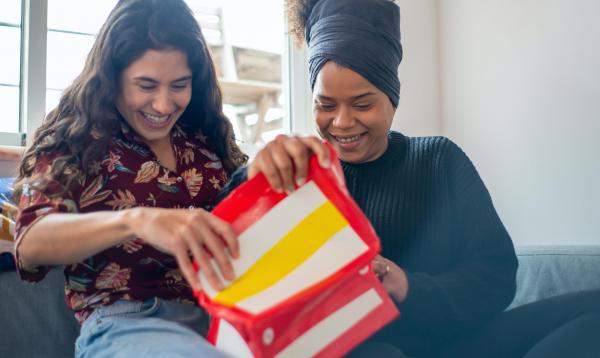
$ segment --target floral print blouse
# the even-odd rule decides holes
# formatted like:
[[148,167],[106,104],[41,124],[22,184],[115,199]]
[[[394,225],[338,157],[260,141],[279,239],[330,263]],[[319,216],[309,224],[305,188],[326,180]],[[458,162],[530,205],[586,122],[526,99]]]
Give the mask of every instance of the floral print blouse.
[[[17,268],[22,279],[31,282],[41,281],[50,267],[38,267],[32,271],[25,270],[20,264],[18,258],[18,246],[22,237],[36,221],[52,213],[85,213],[110,210],[121,210],[139,206],[183,209],[200,208],[210,209],[214,204],[216,196],[228,178],[220,160],[211,150],[202,134],[189,135],[176,125],[172,131],[172,143],[177,162],[177,171],[173,172],[160,164],[154,154],[124,122],[121,133],[113,142],[104,158],[91,164],[91,174],[60,199],[50,199],[38,191],[25,188],[19,204],[19,213],[16,224]],[[138,238],[103,251],[83,261],[64,266],[66,303],[73,310],[78,321],[82,323],[96,307],[110,304],[118,300],[144,300],[154,297],[191,303],[195,302],[193,293],[181,273],[174,257],[158,250]],[[37,162],[36,172],[49,170],[50,157],[46,157]]]

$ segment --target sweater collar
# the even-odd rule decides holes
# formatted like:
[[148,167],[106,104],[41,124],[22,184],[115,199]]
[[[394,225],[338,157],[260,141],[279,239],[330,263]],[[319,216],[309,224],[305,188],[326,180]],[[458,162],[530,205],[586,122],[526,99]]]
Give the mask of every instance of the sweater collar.
[[357,170],[375,168],[382,168],[399,161],[399,154],[404,153],[406,145],[406,137],[402,134],[391,130],[388,134],[388,146],[385,152],[378,158],[372,161],[362,163],[354,164],[342,161],[341,163],[344,170]]

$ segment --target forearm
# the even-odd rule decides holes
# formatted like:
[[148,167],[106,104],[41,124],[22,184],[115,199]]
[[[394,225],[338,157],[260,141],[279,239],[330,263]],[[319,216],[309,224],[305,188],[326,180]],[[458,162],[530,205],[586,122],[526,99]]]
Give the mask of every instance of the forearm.
[[138,209],[132,209],[114,212],[108,211],[82,214],[50,214],[32,225],[20,240],[17,250],[21,265],[26,268],[31,268],[42,265],[51,265],[68,264],[81,261],[97,253],[126,241],[134,237],[131,222],[136,217]]

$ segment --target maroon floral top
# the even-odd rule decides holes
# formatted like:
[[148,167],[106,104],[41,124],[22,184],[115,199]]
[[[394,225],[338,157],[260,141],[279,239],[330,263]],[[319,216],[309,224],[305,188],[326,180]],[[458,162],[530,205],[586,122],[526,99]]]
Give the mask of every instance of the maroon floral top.
[[[53,213],[84,213],[107,210],[121,210],[138,206],[170,208],[210,208],[213,204],[217,194],[227,180],[227,176],[219,159],[210,149],[203,134],[188,135],[176,125],[172,132],[172,143],[177,161],[177,172],[172,172],[160,164],[154,154],[134,133],[127,125],[123,124],[121,134],[113,142],[104,158],[91,164],[91,175],[59,199],[50,199],[38,191],[24,188],[20,203],[16,227],[17,248],[25,232],[40,218]],[[110,304],[118,300],[143,300],[154,297],[191,303],[195,302],[191,289],[182,276],[174,257],[159,251],[138,238],[101,252],[84,261],[65,266],[65,289],[67,305],[75,311],[76,317],[81,324],[96,307]],[[18,270],[22,280],[33,282],[43,279],[50,267],[39,267],[32,271],[25,270],[20,264],[17,256]],[[47,171],[49,167],[50,157],[44,157],[37,163],[36,172]]]

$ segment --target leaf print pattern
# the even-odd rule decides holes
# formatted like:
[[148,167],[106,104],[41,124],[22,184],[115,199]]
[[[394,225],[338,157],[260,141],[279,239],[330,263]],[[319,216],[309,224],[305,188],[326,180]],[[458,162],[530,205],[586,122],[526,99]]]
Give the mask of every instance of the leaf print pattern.
[[105,165],[107,168],[107,172],[111,173],[116,169],[115,166],[117,165],[121,165],[122,167],[122,163],[120,161],[120,156],[115,154],[114,152],[110,151],[109,153],[109,157],[105,159],[102,161],[102,165]]
[[164,183],[158,183],[157,186],[163,191],[175,194],[179,192],[179,188],[175,186],[163,184]]
[[99,175],[91,182],[89,186],[84,189],[80,198],[80,208],[84,208],[98,202],[105,200],[113,191],[109,190],[99,191],[106,185],[103,175]]
[[87,286],[92,280],[93,279],[82,277],[77,277],[71,276],[68,281],[71,290],[81,292],[85,291]]
[[219,169],[223,168],[222,163],[219,161],[215,162],[209,162],[204,165],[205,168],[214,169]]
[[69,302],[70,308],[71,306],[73,310],[78,310],[84,308],[87,304],[87,300],[85,295],[83,294],[78,293],[74,293],[69,295]]
[[182,176],[185,182],[188,190],[192,198],[196,197],[202,187],[203,180],[203,176],[201,172],[197,172],[197,168],[193,168],[185,171]]
[[169,186],[174,185],[177,181],[175,177],[169,177],[169,172],[166,170],[165,169],[164,175],[158,179],[158,182],[165,185]]
[[118,290],[126,286],[129,280],[131,272],[131,268],[126,268],[122,269],[119,265],[113,262],[104,269],[98,276],[96,280],[95,287],[98,289],[114,289]]
[[152,206],[156,207],[157,201],[157,200],[153,193],[151,191],[148,196],[148,198],[146,198],[146,201],[149,201],[152,205]]
[[106,204],[110,206],[115,210],[121,210],[131,208],[137,205],[136,199],[130,191],[126,189],[125,191],[119,190],[117,191],[117,195],[113,194],[113,200],[107,201]]
[[205,144],[207,139],[207,137],[200,131],[198,131],[195,135],[195,139],[199,140],[200,142]]
[[119,164],[116,164],[115,167],[119,172],[122,172],[130,174],[136,174],[133,171]]
[[221,181],[214,176],[208,181],[213,185],[214,190],[215,189],[220,190],[221,188]]
[[169,271],[165,274],[165,276],[167,285],[168,285],[172,288],[177,291],[180,291],[187,288],[188,287],[187,283],[183,280],[182,272],[178,269],[174,269]]
[[212,161],[220,161],[220,159],[216,154],[205,149],[200,149],[199,151],[205,156]]
[[180,162],[185,164],[188,165],[188,164],[193,162],[194,160],[194,150],[191,148],[185,148],[182,154],[181,155]]
[[102,168],[101,169],[101,165],[99,161],[95,161],[91,163],[88,170],[90,171],[88,172],[95,174],[93,175],[98,175]]
[[204,166],[205,168],[214,169],[219,169],[223,168],[222,163],[220,159],[216,154],[205,149],[200,149],[199,151],[207,158],[209,159],[209,163],[208,161]]
[[134,183],[138,184],[139,183],[146,183],[150,182],[155,179],[159,175],[160,169],[160,165],[155,161],[147,161],[141,165],[140,169],[137,173]]

